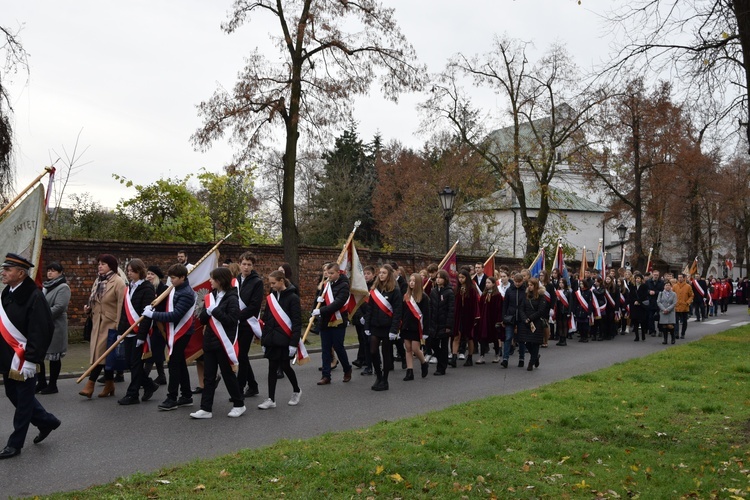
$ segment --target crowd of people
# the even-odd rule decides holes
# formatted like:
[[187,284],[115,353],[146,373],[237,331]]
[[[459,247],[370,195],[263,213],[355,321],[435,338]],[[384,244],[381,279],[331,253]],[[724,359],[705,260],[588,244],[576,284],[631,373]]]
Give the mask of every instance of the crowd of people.
[[[341,365],[344,383],[351,381],[354,366],[365,376],[374,376],[373,391],[389,390],[389,377],[400,360],[405,382],[428,376],[430,363],[436,365],[432,375],[444,376],[461,362],[464,367],[494,363],[506,370],[517,351],[517,365],[531,371],[540,367],[541,353],[553,341],[562,348],[577,336],[577,342],[606,341],[630,333],[636,343],[658,335],[664,345],[685,337],[690,316],[697,321],[726,312],[734,287],[730,280],[654,272],[644,274],[627,270],[585,271],[583,275],[544,271],[533,277],[527,269],[498,268],[492,276],[485,275],[483,263],[459,268],[454,286],[449,273],[434,264],[409,276],[393,262],[364,268],[369,294],[358,304],[352,304],[349,279],[336,262],[325,264],[312,315],[322,346],[319,387],[331,384],[332,371]],[[256,257],[250,252],[243,253],[236,264],[229,260],[210,272],[210,293],[196,294],[189,280],[191,264],[183,250],[165,275],[158,266],[148,266],[140,259],[130,259],[122,270],[116,257],[106,253],[97,258],[97,276],[86,305],[92,371],[79,395],[92,399],[97,379],[104,384],[98,398],[115,397],[117,376],[129,369],[130,381],[118,404],[127,406],[150,400],[161,386],[166,386],[166,397],[157,407],[162,412],[195,405],[193,395],[200,395],[200,408],[189,416],[195,419],[212,419],[216,386],[223,380],[232,404],[228,417],[238,417],[246,412],[245,400],[260,393],[248,355],[253,341],[259,342],[268,365],[268,396],[257,407],[262,410],[275,409],[277,380],[287,378],[293,390],[288,405],[297,406],[302,394],[291,362],[298,355],[303,327],[309,317],[302,313],[299,288],[292,283],[291,266],[284,264],[267,276],[268,294],[262,277],[255,271]],[[47,266],[47,277],[41,292],[28,275],[31,261],[9,253],[2,266],[4,288],[0,310],[0,365],[8,398],[16,407],[14,431],[0,459],[19,455],[30,424],[39,428],[36,444],[60,426],[60,421],[44,409],[35,396],[58,393],[57,381],[67,348],[67,309],[71,296],[62,265],[54,261]],[[198,386],[192,388],[186,352],[195,328],[202,328],[202,354],[197,358]],[[350,363],[343,341],[351,319],[359,341],[356,358]],[[122,359],[103,355],[110,345],[122,341]],[[739,291],[750,298],[750,283],[744,280]],[[45,361],[49,361],[49,379],[45,371]]]

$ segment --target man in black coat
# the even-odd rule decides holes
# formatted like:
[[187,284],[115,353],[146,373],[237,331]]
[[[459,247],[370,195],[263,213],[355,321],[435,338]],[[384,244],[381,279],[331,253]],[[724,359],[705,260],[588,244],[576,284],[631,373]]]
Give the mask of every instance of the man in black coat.
[[344,370],[344,383],[351,380],[352,367],[349,362],[344,343],[345,331],[348,324],[348,313],[344,307],[349,300],[350,290],[349,281],[346,275],[341,273],[338,263],[331,263],[326,266],[325,274],[328,280],[323,290],[323,294],[317,299],[322,305],[311,312],[313,316],[320,316],[320,331],[322,354],[322,378],[316,385],[327,385],[331,383],[331,349],[333,348]]
[[656,327],[658,323],[659,315],[659,308],[657,302],[659,293],[664,290],[664,281],[661,280],[659,271],[655,270],[652,271],[650,279],[646,281],[649,297],[649,318],[648,322],[649,332],[650,336],[656,336]]
[[46,352],[52,337],[54,327],[50,308],[42,293],[28,275],[28,271],[33,265],[30,261],[19,255],[8,253],[2,266],[2,283],[6,285],[0,296],[0,371],[3,375],[5,394],[16,408],[13,421],[14,429],[8,440],[6,447],[0,452],[0,459],[10,458],[20,454],[30,424],[36,426],[40,432],[34,440],[35,445],[41,442],[52,432],[60,426],[60,420],[45,410],[35,397],[36,375],[36,365],[43,363]]
[[238,339],[239,351],[238,358],[239,364],[237,376],[240,389],[244,390],[247,384],[247,389],[244,393],[244,397],[251,397],[260,393],[249,359],[248,354],[255,335],[249,321],[254,322],[259,316],[264,296],[264,289],[263,282],[259,275],[254,269],[256,258],[251,252],[244,252],[240,258],[240,267],[241,273],[237,277],[240,305],[239,334]]

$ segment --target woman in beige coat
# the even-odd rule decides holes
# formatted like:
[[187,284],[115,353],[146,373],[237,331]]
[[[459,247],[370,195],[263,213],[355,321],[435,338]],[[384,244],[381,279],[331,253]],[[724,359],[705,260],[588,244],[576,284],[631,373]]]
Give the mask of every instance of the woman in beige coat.
[[[107,348],[107,337],[110,329],[117,329],[123,307],[125,293],[127,286],[123,280],[118,274],[118,263],[116,258],[109,254],[103,254],[98,257],[98,277],[94,283],[88,303],[83,310],[92,316],[92,329],[90,343],[90,363],[92,364],[103,355]],[[98,364],[91,373],[85,387],[79,394],[88,398],[92,397],[96,380],[104,368],[104,364]],[[105,386],[99,397],[115,396],[114,370],[104,370]]]

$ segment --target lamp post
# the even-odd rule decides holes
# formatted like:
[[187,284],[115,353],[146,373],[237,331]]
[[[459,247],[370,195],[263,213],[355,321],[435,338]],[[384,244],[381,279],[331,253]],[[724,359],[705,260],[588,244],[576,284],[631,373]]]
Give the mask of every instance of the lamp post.
[[625,263],[624,254],[624,245],[627,234],[627,226],[621,223],[616,229],[620,241],[621,251],[621,263]]
[[453,216],[453,208],[457,192],[446,186],[443,190],[438,193],[439,198],[444,212],[444,218],[446,222],[446,254],[450,248],[450,240],[449,231],[450,221]]

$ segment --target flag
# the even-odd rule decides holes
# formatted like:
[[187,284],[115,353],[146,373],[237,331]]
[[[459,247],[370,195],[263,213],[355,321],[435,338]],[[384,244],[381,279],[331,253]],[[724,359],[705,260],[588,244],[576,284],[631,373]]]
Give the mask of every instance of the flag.
[[363,271],[363,267],[360,260],[353,240],[350,240],[347,246],[344,250],[344,256],[340,265],[340,272],[345,274],[349,278],[350,286],[350,295],[347,303],[345,307],[350,316],[354,313],[368,295],[369,291]]
[[457,283],[457,274],[458,276],[457,267],[457,256],[455,247],[448,256],[444,259],[444,263],[441,269],[445,270],[448,274],[450,278],[451,284],[455,290]]
[[568,271],[564,261],[563,248],[561,243],[558,243],[558,245],[554,261],[551,269],[557,269],[560,276],[565,280],[568,285],[570,284],[570,279]]
[[687,273],[690,276],[694,275],[698,273],[698,257],[696,256],[694,260]]
[[[219,251],[217,249],[191,270],[188,274],[188,279],[193,290],[197,292],[202,290],[211,291],[210,278],[210,272],[219,266]],[[185,349],[185,357],[188,362],[192,362],[198,358],[203,354],[203,337],[204,327],[198,318],[193,318],[193,324],[194,332],[191,336]],[[203,300],[203,294],[198,294],[198,300]]]
[[602,243],[601,238],[595,255],[593,269],[599,272],[599,274],[603,276],[605,273],[605,266],[604,255],[602,247]]
[[495,277],[495,261],[494,257],[497,251],[495,251],[485,262],[483,268],[483,273],[488,276]]
[[587,259],[586,254],[586,249],[585,245],[582,249],[581,264],[579,276],[579,279],[582,280],[585,278],[585,273],[588,269]]
[[[7,253],[15,253],[28,259],[35,267],[30,270],[30,277],[35,280],[39,274],[39,264],[41,255],[42,241],[45,219],[45,190],[41,183],[9,211],[0,222],[0,257],[4,258]],[[0,285],[1,290],[4,285]]]
[[297,358],[297,364],[302,365],[308,362],[310,358],[307,350],[302,340],[300,340],[298,344],[298,348],[296,356]]
[[653,271],[653,267],[651,259],[652,255],[653,248],[652,246],[649,250],[648,258],[646,268],[646,272],[647,274],[652,272]]
[[541,272],[545,270],[545,252],[542,247],[537,255],[537,256],[528,269],[532,277],[538,278]]
[[727,268],[731,271],[733,268],[733,260],[731,259],[726,259],[725,262]]

